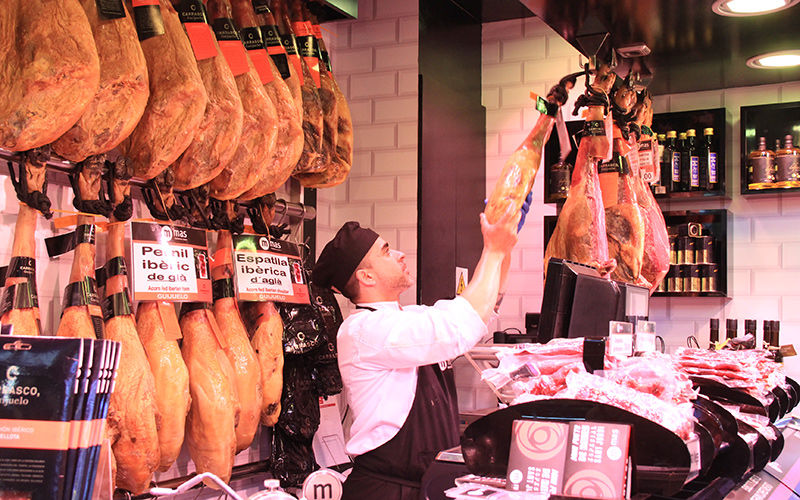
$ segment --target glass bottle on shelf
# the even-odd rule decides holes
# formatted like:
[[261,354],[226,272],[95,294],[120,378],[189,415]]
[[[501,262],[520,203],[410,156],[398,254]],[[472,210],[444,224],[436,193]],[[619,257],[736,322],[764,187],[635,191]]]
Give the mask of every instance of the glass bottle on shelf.
[[709,350],[715,350],[719,341],[719,329],[720,325],[719,318],[710,318],[709,327]]
[[686,132],[685,156],[682,156],[682,168],[686,168],[687,174],[682,176],[682,181],[685,191],[696,191],[700,189],[699,166],[698,146],[696,138],[696,129],[688,129]]
[[776,178],[775,187],[786,188],[800,187],[800,148],[793,147],[793,140],[792,135],[785,135],[783,148],[776,149]]
[[714,139],[714,132],[713,128],[705,128],[703,132],[704,136],[704,140],[700,143],[699,152],[699,170],[700,188],[704,190],[713,191],[717,189],[718,183],[717,151]]
[[737,319],[730,319],[730,318],[726,320],[726,339],[732,339],[737,337],[738,323]]
[[668,193],[674,191],[675,178],[674,167],[674,155],[676,151],[676,139],[677,135],[675,131],[669,131],[665,136],[661,159],[661,185],[665,193]]
[[678,179],[674,191],[679,192],[688,191],[689,183],[689,169],[688,164],[689,160],[687,146],[687,136],[685,132],[679,133],[676,147],[676,151],[678,154]]
[[550,166],[550,181],[549,188],[551,198],[558,200],[563,200],[567,198],[571,181],[572,166],[560,159],[559,161]]
[[666,134],[656,134],[658,146],[656,157],[659,165],[658,173],[659,177],[657,182],[651,184],[651,189],[655,195],[661,195],[666,194],[668,190],[666,181],[669,179],[671,163],[671,157],[669,160],[665,159],[666,155]]
[[751,152],[748,157],[748,189],[755,190],[769,189],[774,187],[775,157],[775,153],[766,147],[766,139],[760,136],[757,149]]

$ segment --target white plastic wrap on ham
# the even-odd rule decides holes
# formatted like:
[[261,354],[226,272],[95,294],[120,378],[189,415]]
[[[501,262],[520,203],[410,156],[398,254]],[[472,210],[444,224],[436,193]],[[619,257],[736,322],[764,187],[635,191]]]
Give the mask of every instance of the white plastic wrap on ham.
[[[742,411],[740,406],[733,404],[718,403],[727,411],[738,420],[743,422],[753,427],[756,431],[767,439],[771,443],[778,439],[775,426],[770,426],[771,420],[766,416]],[[745,435],[739,434],[746,439]]]
[[695,421],[691,403],[674,404],[663,401],[655,396],[641,392],[635,389],[619,385],[612,381],[584,372],[572,372],[566,376],[567,388],[554,396],[558,398],[593,401],[614,406],[657,423],[666,428],[685,440],[691,437]]
[[604,375],[606,379],[611,380],[620,385],[653,395],[664,401],[677,404],[686,403],[696,398],[697,393],[687,375],[679,371],[669,356],[658,353],[651,353],[644,357],[633,357],[620,361],[615,369],[607,370]]
[[754,395],[762,394],[770,391],[777,386],[785,384],[785,375],[782,365],[773,361],[767,351],[756,349],[750,349],[737,351],[725,350],[710,351],[701,349],[679,348],[674,355],[676,363],[683,372],[689,376],[697,376],[720,382],[730,387],[743,389]]
[[[583,360],[583,338],[569,339],[554,339],[546,344],[532,344],[521,347],[497,348],[495,355],[499,361],[497,368],[490,368],[482,371],[482,378],[503,393],[513,398],[515,404],[544,396],[551,397],[566,387],[566,377],[570,372],[586,372]],[[653,395],[666,402],[678,404],[687,402],[695,398],[696,394],[688,377],[677,369],[669,356],[654,353],[645,357],[620,359],[607,355],[604,363],[605,377],[620,385]]]
[[[525,395],[551,396],[566,387],[566,374],[572,371],[585,371],[583,360],[583,338],[554,339],[546,344],[527,344],[522,347],[498,348],[495,354],[499,362],[497,368],[490,368],[482,371],[482,379],[506,393],[511,392],[515,398]],[[613,358],[607,358],[608,362],[613,362]]]

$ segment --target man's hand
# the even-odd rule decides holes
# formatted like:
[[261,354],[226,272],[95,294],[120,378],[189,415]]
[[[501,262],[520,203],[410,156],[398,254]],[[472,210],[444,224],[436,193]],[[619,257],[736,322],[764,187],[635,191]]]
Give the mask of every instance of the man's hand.
[[484,247],[490,251],[497,251],[509,254],[517,242],[518,238],[518,233],[517,229],[520,225],[520,221],[522,217],[522,211],[515,210],[512,204],[498,221],[494,224],[490,224],[484,212],[480,214],[481,226],[484,242]]
[[495,224],[490,224],[484,212],[480,214],[481,228],[484,241],[483,251],[472,278],[461,296],[466,299],[487,324],[498,302],[499,296],[504,290],[510,265],[509,257],[514,246],[518,241],[517,230],[522,213],[510,204],[508,209]]

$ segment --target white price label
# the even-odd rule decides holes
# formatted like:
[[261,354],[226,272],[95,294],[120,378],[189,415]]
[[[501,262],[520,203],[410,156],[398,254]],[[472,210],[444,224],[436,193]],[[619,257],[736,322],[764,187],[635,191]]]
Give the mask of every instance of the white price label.
[[656,340],[655,342],[656,335],[653,333],[649,333],[637,332],[635,336],[635,352],[652,352],[656,350]]
[[297,245],[281,240],[270,240],[264,236],[242,235],[235,235],[233,239],[234,246],[233,261],[236,277],[236,287],[239,300],[250,301],[272,300],[281,302],[310,303],[308,288]]
[[609,354],[618,357],[631,357],[633,350],[633,334],[611,334],[609,337],[609,347],[608,345]]
[[206,235],[204,230],[153,223],[131,222],[131,256],[134,300],[158,300],[211,302],[212,298],[208,262]]

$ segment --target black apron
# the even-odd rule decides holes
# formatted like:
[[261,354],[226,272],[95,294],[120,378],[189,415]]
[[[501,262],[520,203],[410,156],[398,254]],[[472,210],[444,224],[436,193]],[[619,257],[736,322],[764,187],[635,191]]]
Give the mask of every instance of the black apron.
[[377,448],[355,458],[353,470],[344,483],[342,500],[419,500],[421,496],[421,478],[439,451],[455,447],[459,445],[459,421],[455,382],[452,367],[442,371],[439,364],[418,367],[418,378],[414,401],[408,416],[402,427],[392,439]]

